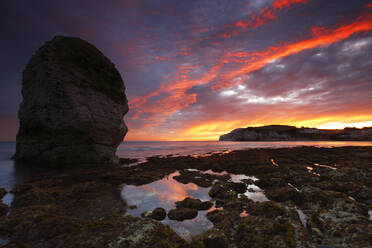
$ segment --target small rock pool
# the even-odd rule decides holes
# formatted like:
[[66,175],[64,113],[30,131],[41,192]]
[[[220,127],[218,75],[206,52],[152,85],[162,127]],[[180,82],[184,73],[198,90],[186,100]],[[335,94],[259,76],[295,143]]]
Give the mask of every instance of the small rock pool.
[[[143,212],[150,211],[158,207],[161,207],[168,211],[175,208],[175,202],[184,200],[186,197],[190,197],[202,200],[203,201],[210,201],[211,198],[208,193],[212,187],[201,187],[193,183],[182,184],[174,179],[175,176],[179,176],[180,172],[177,171],[168,175],[162,179],[148,184],[139,186],[127,185],[123,186],[121,194],[123,199],[127,202],[128,206],[136,206],[136,208],[128,208],[126,214],[139,217]],[[167,217],[161,222],[165,225],[168,225],[181,236],[187,240],[190,240],[192,236],[199,234],[213,227],[213,223],[208,220],[206,216],[207,213],[216,209],[213,205],[209,210],[199,211],[197,217],[193,219],[181,221],[171,220]],[[243,194],[252,200],[261,202],[268,200],[261,189],[254,184],[247,184],[247,191]],[[258,180],[257,178],[244,175],[229,174],[231,178],[230,181],[237,182],[243,182],[244,179],[250,179],[254,181]],[[217,174],[212,171],[199,171],[200,173]],[[227,172],[217,173],[220,174],[228,174]]]

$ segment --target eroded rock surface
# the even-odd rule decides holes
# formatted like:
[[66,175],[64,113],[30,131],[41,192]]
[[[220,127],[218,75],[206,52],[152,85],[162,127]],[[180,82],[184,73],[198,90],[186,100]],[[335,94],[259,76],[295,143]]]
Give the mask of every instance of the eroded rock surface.
[[117,163],[118,159],[115,155],[116,149],[128,131],[122,117],[129,111],[125,91],[125,87],[120,75],[113,64],[94,46],[78,38],[57,36],[52,40],[45,43],[31,58],[23,74],[22,94],[23,100],[19,112],[20,127],[17,136],[17,145],[15,159],[45,164],[106,164]]

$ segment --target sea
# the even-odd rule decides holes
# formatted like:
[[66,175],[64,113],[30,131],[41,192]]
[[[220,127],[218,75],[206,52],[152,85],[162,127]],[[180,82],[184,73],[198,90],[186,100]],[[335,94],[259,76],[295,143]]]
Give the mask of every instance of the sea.
[[[372,146],[372,142],[358,141],[293,141],[289,142],[285,141],[275,142],[250,142],[208,141],[125,141],[117,148],[117,156],[125,158],[136,158],[141,161],[145,161],[145,158],[153,156],[160,156],[162,157],[171,155],[175,156],[198,155],[215,152],[220,152],[228,150],[238,150],[254,148],[275,148],[294,147],[305,146],[328,147],[355,146]],[[2,187],[9,191],[17,184],[21,183],[30,175],[37,172],[24,169],[26,168],[19,169],[11,158],[14,155],[16,146],[15,142],[0,142],[0,187]]]

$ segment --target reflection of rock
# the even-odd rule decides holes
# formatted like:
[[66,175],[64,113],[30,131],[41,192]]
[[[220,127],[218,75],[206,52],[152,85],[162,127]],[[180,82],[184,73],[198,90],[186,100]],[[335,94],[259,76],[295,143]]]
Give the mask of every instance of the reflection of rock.
[[198,212],[196,209],[182,208],[176,208],[178,209],[173,209],[168,212],[168,215],[169,219],[174,220],[182,221],[188,219],[193,219],[197,216]]
[[23,74],[23,81],[22,90],[23,100],[19,112],[20,126],[17,136],[17,145],[15,159],[45,164],[110,164],[118,161],[115,155],[116,149],[127,132],[127,128],[122,117],[128,112],[128,106],[125,94],[125,87],[119,73],[111,62],[96,48],[90,44],[78,38],[57,36],[52,40],[44,44],[31,58]]
[[204,201],[204,202],[199,199],[195,199],[188,197],[181,201],[175,202],[177,208],[188,208],[200,210],[206,210],[210,209],[213,205],[213,203],[209,201]]

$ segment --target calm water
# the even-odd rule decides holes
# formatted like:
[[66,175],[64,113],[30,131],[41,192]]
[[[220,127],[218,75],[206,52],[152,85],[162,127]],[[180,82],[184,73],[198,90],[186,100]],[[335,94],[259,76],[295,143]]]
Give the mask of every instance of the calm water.
[[[185,142],[179,141],[173,142],[126,142],[120,145],[117,152],[119,157],[136,158],[144,158],[157,155],[164,156],[171,154],[176,155],[186,155],[201,154],[218,151],[231,150],[238,150],[250,148],[277,148],[284,147],[307,146],[329,147],[350,146],[372,146],[372,142],[327,142],[323,141],[319,142],[229,142],[207,141],[189,141]],[[25,178],[35,172],[25,170],[23,166],[21,170],[11,159],[15,152],[15,142],[0,142],[0,187],[4,187],[8,190],[12,189],[17,183],[21,183]]]
[[218,151],[231,150],[239,150],[251,148],[278,148],[302,146],[332,147],[351,146],[372,146],[372,142],[346,141],[300,141],[282,142],[284,141],[276,142],[233,142],[225,141],[221,142],[217,141],[152,141],[150,142],[125,142],[119,146],[117,153],[119,157],[136,158],[141,158],[159,155],[162,156],[171,155],[184,155],[201,154]]
[[[168,211],[175,208],[175,202],[184,200],[187,197],[195,198],[204,201],[209,201],[211,198],[208,193],[212,187],[201,187],[193,183],[183,184],[172,178],[181,174],[177,171],[161,179],[146,185],[137,186],[129,185],[124,185],[122,192],[122,196],[128,205],[136,205],[138,208],[126,210],[128,215],[139,216],[144,212],[151,211],[157,207],[161,207]],[[181,221],[171,220],[167,217],[161,222],[164,224],[169,226],[185,239],[190,240],[192,236],[202,233],[204,231],[213,227],[213,223],[208,220],[206,216],[207,213],[216,209],[214,205],[210,210],[200,211],[195,219]],[[254,201],[262,202],[268,200],[264,194],[263,190],[254,184],[247,184],[247,191],[243,194]],[[258,180],[257,178],[244,175],[234,174],[230,174],[230,181],[235,182],[243,182],[242,180],[247,179]],[[217,173],[209,170],[204,172],[200,171],[200,173],[211,174],[228,174],[227,172]],[[195,171],[199,170],[189,169]]]

